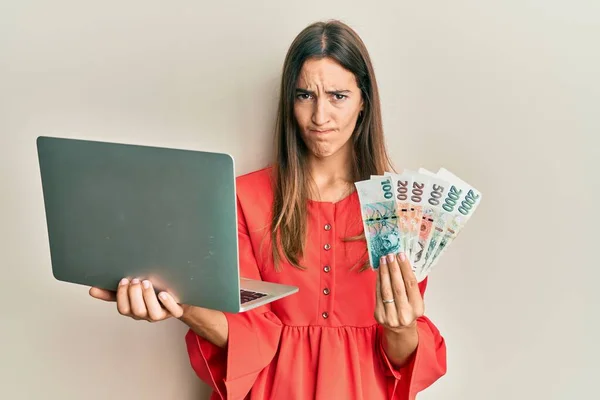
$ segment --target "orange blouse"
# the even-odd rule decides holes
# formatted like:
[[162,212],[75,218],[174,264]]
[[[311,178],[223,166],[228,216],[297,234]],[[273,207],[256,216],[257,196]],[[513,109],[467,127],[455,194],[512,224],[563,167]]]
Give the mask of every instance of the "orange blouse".
[[[444,339],[428,318],[422,316],[417,322],[420,343],[407,366],[397,369],[391,364],[384,351],[381,339],[383,328],[374,320],[376,275],[372,269],[360,272],[360,267],[367,256],[365,241],[346,242],[342,239],[362,234],[363,230],[360,206],[356,192],[335,203],[308,200],[308,233],[305,253],[300,263],[308,268],[302,271],[283,262],[281,273],[275,270],[270,249],[271,242],[268,234],[273,196],[269,167],[237,178],[240,273],[244,277],[299,286],[299,292],[265,306],[244,313],[234,314],[227,313],[229,336],[227,349],[218,348],[189,330],[186,336],[186,343],[191,365],[198,376],[213,388],[211,399],[289,400],[326,399],[362,400],[389,399],[399,400],[414,399],[417,393],[428,387],[446,373],[446,348]],[[425,291],[427,279],[420,283],[421,294]]]

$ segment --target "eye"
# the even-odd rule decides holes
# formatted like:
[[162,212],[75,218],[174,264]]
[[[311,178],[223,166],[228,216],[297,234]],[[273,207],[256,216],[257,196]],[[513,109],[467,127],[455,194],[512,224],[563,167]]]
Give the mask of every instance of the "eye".
[[300,93],[296,95],[296,98],[300,100],[307,100],[311,98],[311,95],[308,93]]
[[347,96],[342,94],[334,94],[334,99],[338,101],[345,100],[343,99],[347,98]]

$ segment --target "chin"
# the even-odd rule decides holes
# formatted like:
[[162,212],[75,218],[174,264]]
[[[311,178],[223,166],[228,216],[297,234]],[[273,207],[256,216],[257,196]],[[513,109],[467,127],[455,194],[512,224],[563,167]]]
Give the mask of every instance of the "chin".
[[313,156],[320,159],[324,159],[331,156],[335,154],[335,152],[315,152],[313,151],[311,152]]
[[334,146],[323,144],[314,144],[308,146],[310,153],[314,156],[318,158],[326,158],[334,155],[339,152],[342,146]]
[[345,149],[350,143],[350,138],[328,137],[316,138],[309,135],[304,135],[303,140],[311,155],[317,158],[326,158],[334,155]]

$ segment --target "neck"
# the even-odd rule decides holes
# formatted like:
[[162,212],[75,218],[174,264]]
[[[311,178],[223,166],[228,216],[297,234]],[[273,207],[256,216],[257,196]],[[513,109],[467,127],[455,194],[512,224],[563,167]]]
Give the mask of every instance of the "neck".
[[349,142],[347,147],[345,146],[336,153],[324,158],[315,157],[314,155],[310,155],[308,159],[308,164],[309,170],[314,186],[314,196],[323,200],[328,200],[335,201],[337,197],[343,197],[353,189],[353,182],[351,156],[352,149]]

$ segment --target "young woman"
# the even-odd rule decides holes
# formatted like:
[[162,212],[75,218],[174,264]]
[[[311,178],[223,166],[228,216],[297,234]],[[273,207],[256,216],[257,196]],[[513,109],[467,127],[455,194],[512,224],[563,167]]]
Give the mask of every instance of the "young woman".
[[385,149],[378,90],[373,68],[367,50],[359,37],[349,26],[337,21],[309,25],[293,41],[284,63],[276,128],[274,162],[268,167],[237,178],[240,267],[242,276],[298,286],[298,293],[249,312],[234,314],[177,304],[167,292],[156,296],[150,281],[123,280],[116,294],[92,288],[90,295],[105,300],[116,300],[119,313],[132,318],[159,321],[174,316],[189,326],[186,342],[192,367],[200,378],[213,388],[213,399],[273,399],[277,400],[308,399],[411,399],[446,373],[446,349],[444,340],[437,329],[424,314],[423,296],[427,280],[417,284],[409,263],[402,253],[382,258],[378,271],[370,270],[358,196],[354,190],[354,182],[382,174],[392,168]]

